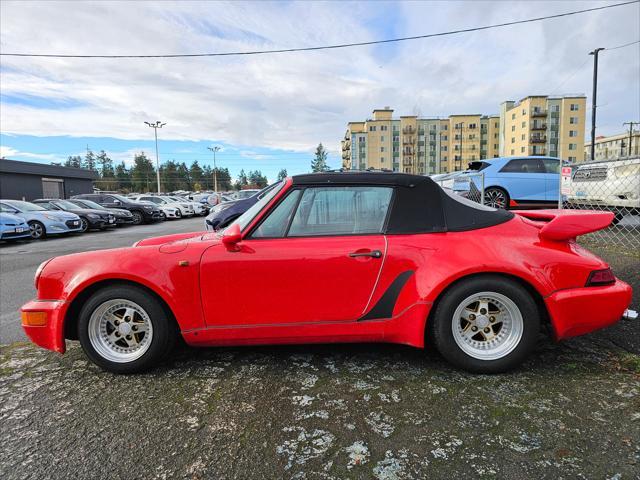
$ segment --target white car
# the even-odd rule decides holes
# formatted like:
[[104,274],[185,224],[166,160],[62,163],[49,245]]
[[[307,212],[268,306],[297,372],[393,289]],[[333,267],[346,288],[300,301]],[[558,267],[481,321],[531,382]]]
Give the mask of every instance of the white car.
[[192,208],[194,215],[198,215],[200,216],[208,214],[208,209],[201,203],[190,200],[176,196],[168,196],[168,198],[178,203],[183,204]]
[[175,219],[182,218],[183,215],[180,206],[174,202],[171,202],[159,196],[145,195],[139,195],[133,198],[134,201],[149,202],[155,204],[162,212],[167,219]]
[[640,215],[640,158],[630,158],[628,159],[588,163],[582,164],[573,170],[572,175],[570,192],[567,198],[568,203],[582,208],[605,209],[612,211],[616,216],[616,220],[620,221],[626,214]]

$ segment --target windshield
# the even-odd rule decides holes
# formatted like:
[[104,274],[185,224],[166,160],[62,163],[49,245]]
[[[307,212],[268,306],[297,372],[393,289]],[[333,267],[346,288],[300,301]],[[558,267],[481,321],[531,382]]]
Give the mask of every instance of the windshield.
[[118,194],[111,194],[109,195],[123,203],[129,203],[130,200],[123,196]]
[[79,201],[75,201],[72,203],[75,203],[81,207],[83,208],[87,208],[103,210],[107,210],[106,208],[92,201],[88,200],[83,200]]
[[285,182],[281,181],[267,188],[261,199],[251,207],[243,214],[235,220],[232,224],[236,223],[240,225],[240,230],[244,231],[245,229],[253,219],[270,201],[282,188]]
[[22,212],[29,211],[47,211],[44,207],[27,202],[19,201],[7,201],[6,204],[17,209]]
[[69,201],[63,200],[55,200],[57,201],[53,202],[54,204],[64,209],[76,209],[79,207],[73,203]]

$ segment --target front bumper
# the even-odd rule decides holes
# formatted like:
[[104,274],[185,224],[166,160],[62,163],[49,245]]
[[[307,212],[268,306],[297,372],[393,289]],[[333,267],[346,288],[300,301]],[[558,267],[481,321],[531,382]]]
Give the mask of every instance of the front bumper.
[[[22,326],[27,336],[37,345],[41,347],[61,353],[66,352],[66,347],[64,337],[64,319],[68,305],[66,301],[46,300],[33,300],[22,306],[21,310],[22,318]],[[29,324],[27,313],[43,313],[45,321],[37,325]]]
[[150,222],[151,221],[160,221],[164,219],[164,213],[159,210],[150,211],[144,210],[143,213],[143,217],[144,221]]
[[613,285],[596,287],[588,287],[560,290],[545,298],[545,303],[549,312],[556,338],[560,340],[588,333],[611,325],[620,320],[631,302],[632,290],[629,285],[618,279]]

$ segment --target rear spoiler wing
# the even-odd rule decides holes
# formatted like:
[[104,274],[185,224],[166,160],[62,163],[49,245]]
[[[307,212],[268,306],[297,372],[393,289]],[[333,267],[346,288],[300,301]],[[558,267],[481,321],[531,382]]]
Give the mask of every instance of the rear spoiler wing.
[[529,220],[540,229],[539,236],[544,239],[556,241],[560,241],[573,239],[578,236],[604,229],[610,225],[614,218],[614,214],[610,212],[583,210],[526,210],[513,212]]

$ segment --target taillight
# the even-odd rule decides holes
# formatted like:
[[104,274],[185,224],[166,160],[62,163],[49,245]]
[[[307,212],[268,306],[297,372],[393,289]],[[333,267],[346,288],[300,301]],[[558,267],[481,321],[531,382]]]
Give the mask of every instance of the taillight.
[[615,283],[615,277],[611,269],[607,268],[608,269],[598,270],[592,271],[587,279],[586,286],[597,286],[610,285]]

